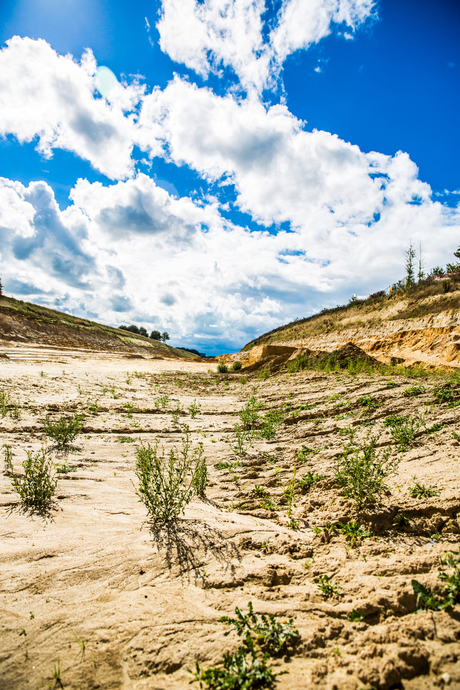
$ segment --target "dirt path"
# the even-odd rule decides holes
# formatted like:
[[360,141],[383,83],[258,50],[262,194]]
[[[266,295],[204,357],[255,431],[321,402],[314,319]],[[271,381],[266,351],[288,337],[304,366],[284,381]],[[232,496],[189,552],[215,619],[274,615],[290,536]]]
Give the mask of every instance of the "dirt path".
[[[20,510],[18,498],[4,469],[0,477],[1,530],[0,617],[0,688],[137,689],[187,688],[196,659],[205,667],[218,663],[224,651],[236,651],[239,639],[218,618],[252,602],[257,613],[273,613],[281,620],[292,617],[302,637],[292,656],[272,661],[276,670],[284,670],[277,688],[323,688],[327,690],[460,688],[460,609],[417,612],[411,579],[442,591],[441,560],[448,551],[458,549],[460,510],[459,473],[460,447],[453,433],[459,433],[460,407],[434,403],[433,391],[445,382],[435,378],[424,380],[311,373],[283,374],[264,380],[210,374],[207,364],[120,358],[21,347],[0,362],[0,391],[8,391],[11,405],[0,418],[0,444],[10,445],[16,472],[27,454],[47,443],[42,431],[44,415],[85,413],[84,429],[70,454],[51,453],[55,463],[70,470],[60,474],[55,503],[48,516],[31,515]],[[203,442],[210,478],[206,501],[193,500],[182,519],[168,528],[150,524],[133,486],[136,448],[157,438],[168,448],[179,443],[184,422],[189,425],[194,443]],[[380,434],[380,452],[389,446],[401,459],[398,471],[389,481],[390,489],[375,506],[357,512],[352,501],[343,497],[334,479],[334,466],[347,441],[346,428],[356,429],[355,442],[364,443],[367,433]],[[255,438],[246,455],[238,458],[231,450],[237,415],[252,395],[261,403],[260,416],[283,410],[283,418],[272,438]],[[421,414],[425,417],[412,448],[398,453],[385,419],[394,414],[413,418]],[[430,497],[413,498],[408,491],[416,482],[440,492]],[[362,529],[355,541],[347,539],[338,526],[355,520]],[[303,489],[296,482],[310,473],[326,477]],[[318,586],[327,574],[334,589],[329,597]],[[194,418],[187,409],[195,402],[202,407]],[[404,391],[415,386],[422,389],[405,396]],[[172,413],[179,406],[182,411],[176,422]]]

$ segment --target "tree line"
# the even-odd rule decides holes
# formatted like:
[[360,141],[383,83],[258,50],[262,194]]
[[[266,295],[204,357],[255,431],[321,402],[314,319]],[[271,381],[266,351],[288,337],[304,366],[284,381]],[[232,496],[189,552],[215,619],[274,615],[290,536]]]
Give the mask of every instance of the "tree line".
[[169,333],[165,331],[161,333],[160,331],[156,330],[152,330],[149,336],[147,331],[143,326],[139,327],[135,325],[120,325],[119,329],[141,335],[145,337],[149,337],[150,339],[165,342],[170,339]]

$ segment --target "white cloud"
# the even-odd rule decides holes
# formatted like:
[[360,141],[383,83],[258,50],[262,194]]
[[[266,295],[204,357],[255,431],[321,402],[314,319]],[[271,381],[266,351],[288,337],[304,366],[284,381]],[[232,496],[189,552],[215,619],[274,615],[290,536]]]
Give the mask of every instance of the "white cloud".
[[7,41],[7,46],[0,51],[0,137],[12,133],[20,143],[29,142],[38,137],[37,149],[44,157],[51,157],[53,149],[58,148],[67,150],[90,162],[97,169],[112,179],[124,178],[133,174],[134,165],[131,157],[134,135],[134,116],[131,112],[138,102],[143,89],[135,84],[127,87],[120,84],[110,90],[110,101],[95,97],[96,85],[96,63],[90,50],[85,52],[79,64],[70,55],[60,56],[45,41],[16,37]]
[[162,0],[162,14],[157,26],[160,36],[160,46],[175,62],[182,63],[204,77],[225,67],[230,67],[238,77],[244,89],[260,93],[263,89],[274,85],[284,62],[289,55],[298,50],[305,49],[330,34],[334,24],[344,24],[353,31],[372,14],[375,0],[284,0],[278,13],[268,25],[267,6],[262,0]]

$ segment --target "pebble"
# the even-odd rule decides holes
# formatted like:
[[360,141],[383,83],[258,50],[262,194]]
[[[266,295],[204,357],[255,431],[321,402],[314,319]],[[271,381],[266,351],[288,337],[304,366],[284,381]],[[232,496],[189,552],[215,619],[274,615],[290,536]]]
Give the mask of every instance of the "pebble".
[[451,679],[450,675],[446,672],[447,673],[442,674],[441,679],[443,681],[444,685],[449,685],[451,681]]

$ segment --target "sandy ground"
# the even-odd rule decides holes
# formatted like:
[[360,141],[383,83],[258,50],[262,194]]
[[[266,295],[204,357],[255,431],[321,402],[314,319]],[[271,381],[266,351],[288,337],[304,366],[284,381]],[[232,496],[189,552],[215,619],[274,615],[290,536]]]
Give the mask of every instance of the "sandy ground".
[[[0,687],[4,690],[30,688],[187,689],[196,659],[205,667],[219,662],[224,651],[235,651],[239,639],[218,618],[252,602],[257,613],[273,613],[281,620],[293,617],[302,639],[292,655],[273,662],[276,669],[285,671],[276,685],[281,688],[323,688],[328,690],[460,688],[460,609],[417,612],[411,579],[438,589],[442,556],[458,547],[460,499],[459,484],[460,447],[452,432],[459,432],[460,407],[433,404],[432,390],[440,380],[388,379],[378,376],[321,375],[315,372],[277,375],[265,380],[210,375],[207,364],[140,360],[35,348],[8,348],[9,359],[0,359],[0,385],[20,407],[19,419],[0,415],[0,444],[10,444],[17,473],[28,451],[48,445],[42,429],[44,415],[86,413],[84,430],[67,456],[51,451],[56,466],[67,464],[71,471],[60,476],[53,509],[45,516],[23,512],[6,472],[0,473],[1,553],[0,594]],[[194,442],[203,441],[210,477],[206,500],[193,500],[181,520],[167,528],[152,524],[133,487],[136,448],[157,438],[167,447],[180,442],[181,425],[175,424],[170,412],[178,403],[185,410],[179,422],[189,424]],[[384,448],[392,441],[382,422],[390,414],[414,415],[424,413],[427,427],[439,422],[440,430],[419,435],[413,448],[402,454],[398,473],[388,481],[391,489],[375,507],[358,513],[333,480],[334,464],[347,438],[339,432],[352,424],[360,438],[379,429]],[[266,411],[278,409],[286,402],[291,412],[273,439],[258,439],[239,465],[227,442],[240,410],[250,395],[256,395]],[[297,480],[311,471],[327,477],[304,492],[297,490],[293,508],[294,526],[289,520],[284,490],[292,479],[295,465]],[[374,534],[353,544],[330,526],[354,520]],[[415,480],[436,487],[440,494],[429,498],[412,498],[408,492]],[[327,573],[339,590],[327,599],[314,579]],[[362,395],[372,395],[379,403],[375,409],[362,408],[357,401]],[[419,396],[405,398],[402,393],[413,384],[425,387]],[[202,407],[194,420],[186,410],[195,399]],[[402,513],[410,520],[406,527],[395,527],[395,518]],[[154,406],[160,395],[170,396],[166,410]],[[270,498],[257,498],[251,493],[255,486],[263,487]],[[347,619],[353,609],[363,617],[358,623]],[[216,469],[216,463],[230,463],[228,468]],[[300,447],[309,448],[298,460]]]

